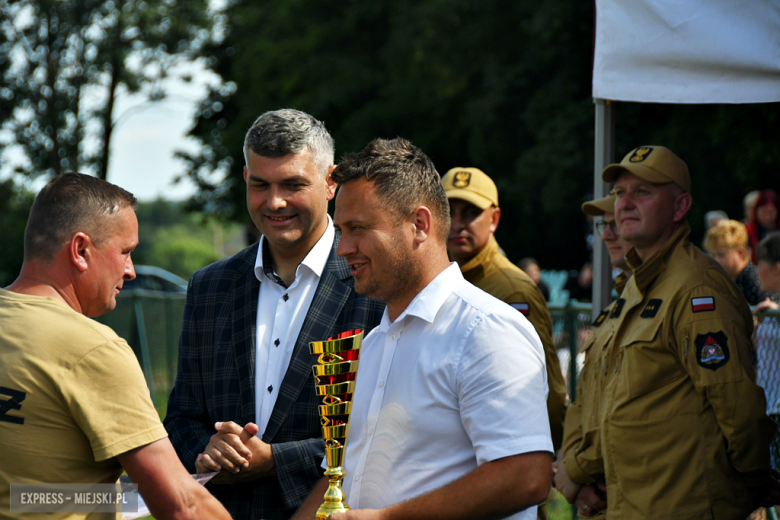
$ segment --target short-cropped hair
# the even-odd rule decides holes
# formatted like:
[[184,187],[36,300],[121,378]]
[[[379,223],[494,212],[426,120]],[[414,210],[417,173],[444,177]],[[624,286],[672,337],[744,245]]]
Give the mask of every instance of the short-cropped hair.
[[772,264],[776,264],[780,262],[780,232],[774,232],[767,235],[758,245],[756,250],[757,260],[759,262],[768,262]]
[[518,266],[521,270],[526,271],[528,267],[532,265],[536,265],[539,266],[537,260],[532,257],[526,257],[522,259],[518,262]]
[[735,250],[741,247],[747,249],[748,243],[748,235],[745,225],[738,221],[725,219],[720,221],[714,226],[707,230],[704,245],[709,252],[723,248],[731,250]]
[[307,113],[293,109],[281,109],[279,110],[266,112],[257,118],[245,136],[244,148],[245,160],[249,151],[264,157],[281,157],[308,149],[312,152],[312,157],[320,175],[325,176],[329,167],[334,163],[335,150],[334,141],[322,122]]
[[424,205],[431,211],[436,227],[436,234],[445,244],[450,228],[449,204],[440,177],[433,163],[421,150],[405,139],[399,137],[391,140],[374,139],[361,152],[345,154],[331,176],[335,182],[342,184],[363,177],[374,183],[375,192],[381,201],[402,220],[411,214],[417,206]]
[[59,250],[78,232],[85,232],[98,248],[113,231],[113,221],[105,221],[127,207],[134,208],[137,203],[136,198],[129,192],[115,185],[92,176],[79,173],[66,173],[54,177],[44,187],[36,197],[30,212],[24,235],[24,260],[36,259],[50,262]]

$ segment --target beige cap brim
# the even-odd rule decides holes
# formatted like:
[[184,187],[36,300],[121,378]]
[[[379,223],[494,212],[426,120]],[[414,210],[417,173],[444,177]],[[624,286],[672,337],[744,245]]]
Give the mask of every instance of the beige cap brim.
[[592,216],[602,216],[606,213],[614,213],[614,209],[615,199],[614,194],[606,197],[583,203],[581,207],[583,212],[587,215]]
[[[602,180],[606,182],[615,182],[622,171],[627,171],[642,179],[654,184],[663,184],[675,182],[675,180],[652,169],[643,166],[639,164],[621,164],[617,163],[608,165],[602,172]],[[686,191],[690,191],[690,187],[680,186]]]
[[469,190],[457,189],[446,190],[445,193],[448,199],[457,199],[466,201],[474,205],[483,210],[493,205],[493,202],[489,199]]

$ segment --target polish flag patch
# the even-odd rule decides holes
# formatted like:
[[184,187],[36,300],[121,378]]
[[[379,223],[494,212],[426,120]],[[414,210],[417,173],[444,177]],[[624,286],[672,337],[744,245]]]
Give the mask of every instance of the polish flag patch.
[[509,305],[513,306],[512,307],[520,312],[525,316],[529,316],[530,314],[530,309],[528,304],[526,303],[514,303]]
[[691,302],[693,311],[694,312],[710,311],[715,310],[715,302],[713,297],[701,297],[699,298],[692,298]]

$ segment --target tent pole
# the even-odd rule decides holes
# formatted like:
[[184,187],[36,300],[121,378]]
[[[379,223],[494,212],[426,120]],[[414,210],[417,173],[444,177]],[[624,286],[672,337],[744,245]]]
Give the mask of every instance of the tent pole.
[[[601,173],[606,166],[614,161],[615,151],[615,128],[614,105],[611,101],[594,98],[595,112],[595,142],[594,165],[594,198],[606,197],[611,189],[611,185],[601,180]],[[606,247],[598,234],[594,233],[593,252],[593,257],[592,314],[594,318],[611,300],[612,279],[611,274],[612,268]],[[601,216],[595,219],[600,220]]]

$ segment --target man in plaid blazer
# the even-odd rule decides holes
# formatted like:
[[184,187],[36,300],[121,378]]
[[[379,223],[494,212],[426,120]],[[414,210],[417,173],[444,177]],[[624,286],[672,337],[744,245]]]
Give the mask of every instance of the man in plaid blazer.
[[[177,380],[169,399],[167,416],[164,422],[181,462],[192,472],[222,470],[207,486],[236,519],[288,519],[322,475],[321,463],[324,451],[311,367],[317,359],[309,353],[308,344],[351,329],[371,330],[380,320],[385,305],[354,293],[354,283],[346,262],[335,253],[340,237],[334,233],[326,207],[336,190],[330,175],[333,169],[333,142],[321,122],[294,109],[264,113],[251,128],[245,141],[247,201],[250,214],[263,235],[259,243],[195,273],[190,280],[180,342]],[[298,310],[283,320],[291,305]]]

